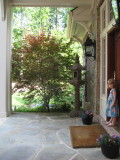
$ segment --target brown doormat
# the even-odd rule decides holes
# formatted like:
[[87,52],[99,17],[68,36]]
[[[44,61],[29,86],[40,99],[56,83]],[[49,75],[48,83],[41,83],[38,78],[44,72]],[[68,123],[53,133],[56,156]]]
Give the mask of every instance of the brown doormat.
[[95,147],[100,146],[96,143],[96,139],[102,134],[105,134],[106,132],[102,126],[98,125],[91,125],[89,126],[70,126],[71,144],[72,143],[73,148],[88,147]]

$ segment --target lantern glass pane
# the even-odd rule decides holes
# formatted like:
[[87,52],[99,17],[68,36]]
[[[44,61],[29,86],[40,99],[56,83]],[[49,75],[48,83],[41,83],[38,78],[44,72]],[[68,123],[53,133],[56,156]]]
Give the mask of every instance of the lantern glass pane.
[[116,21],[119,17],[118,9],[117,5],[117,1],[115,0],[111,0],[111,2],[114,14],[115,19]]
[[88,54],[91,50],[91,46],[86,46],[86,51]]

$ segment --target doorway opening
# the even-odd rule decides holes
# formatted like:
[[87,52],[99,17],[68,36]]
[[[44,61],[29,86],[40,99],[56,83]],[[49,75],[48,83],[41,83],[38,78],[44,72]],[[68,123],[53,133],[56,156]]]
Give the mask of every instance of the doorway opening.
[[[108,72],[107,70],[108,74],[108,78],[107,76],[108,79],[113,78],[116,80],[117,84],[117,93],[119,109],[119,118],[120,116],[120,31],[116,29],[113,30],[113,31],[108,34]],[[117,130],[119,130],[119,127],[116,127]]]

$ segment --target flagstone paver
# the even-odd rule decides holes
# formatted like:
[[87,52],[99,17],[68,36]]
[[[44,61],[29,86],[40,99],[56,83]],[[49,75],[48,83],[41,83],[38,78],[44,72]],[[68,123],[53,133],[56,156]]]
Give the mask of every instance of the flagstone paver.
[[[102,154],[100,148],[85,148],[73,149],[71,145],[69,129],[69,126],[76,126],[83,125],[81,121],[81,118],[70,118],[67,114],[63,113],[15,113],[10,116],[11,117],[4,118],[0,118],[0,160],[108,160]],[[120,159],[120,156],[117,158]]]
[[3,160],[32,160],[37,152],[39,151],[39,148],[36,147],[32,145],[26,144],[27,145],[21,144],[15,144],[13,145],[12,145],[4,150],[0,155],[0,159]]

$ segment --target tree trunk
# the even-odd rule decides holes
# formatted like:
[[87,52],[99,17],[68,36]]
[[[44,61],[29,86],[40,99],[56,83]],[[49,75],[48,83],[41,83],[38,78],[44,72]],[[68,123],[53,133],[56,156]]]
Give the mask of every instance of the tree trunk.
[[43,98],[44,103],[43,106],[47,109],[48,113],[50,111],[49,106],[50,98],[48,98],[47,96]]

